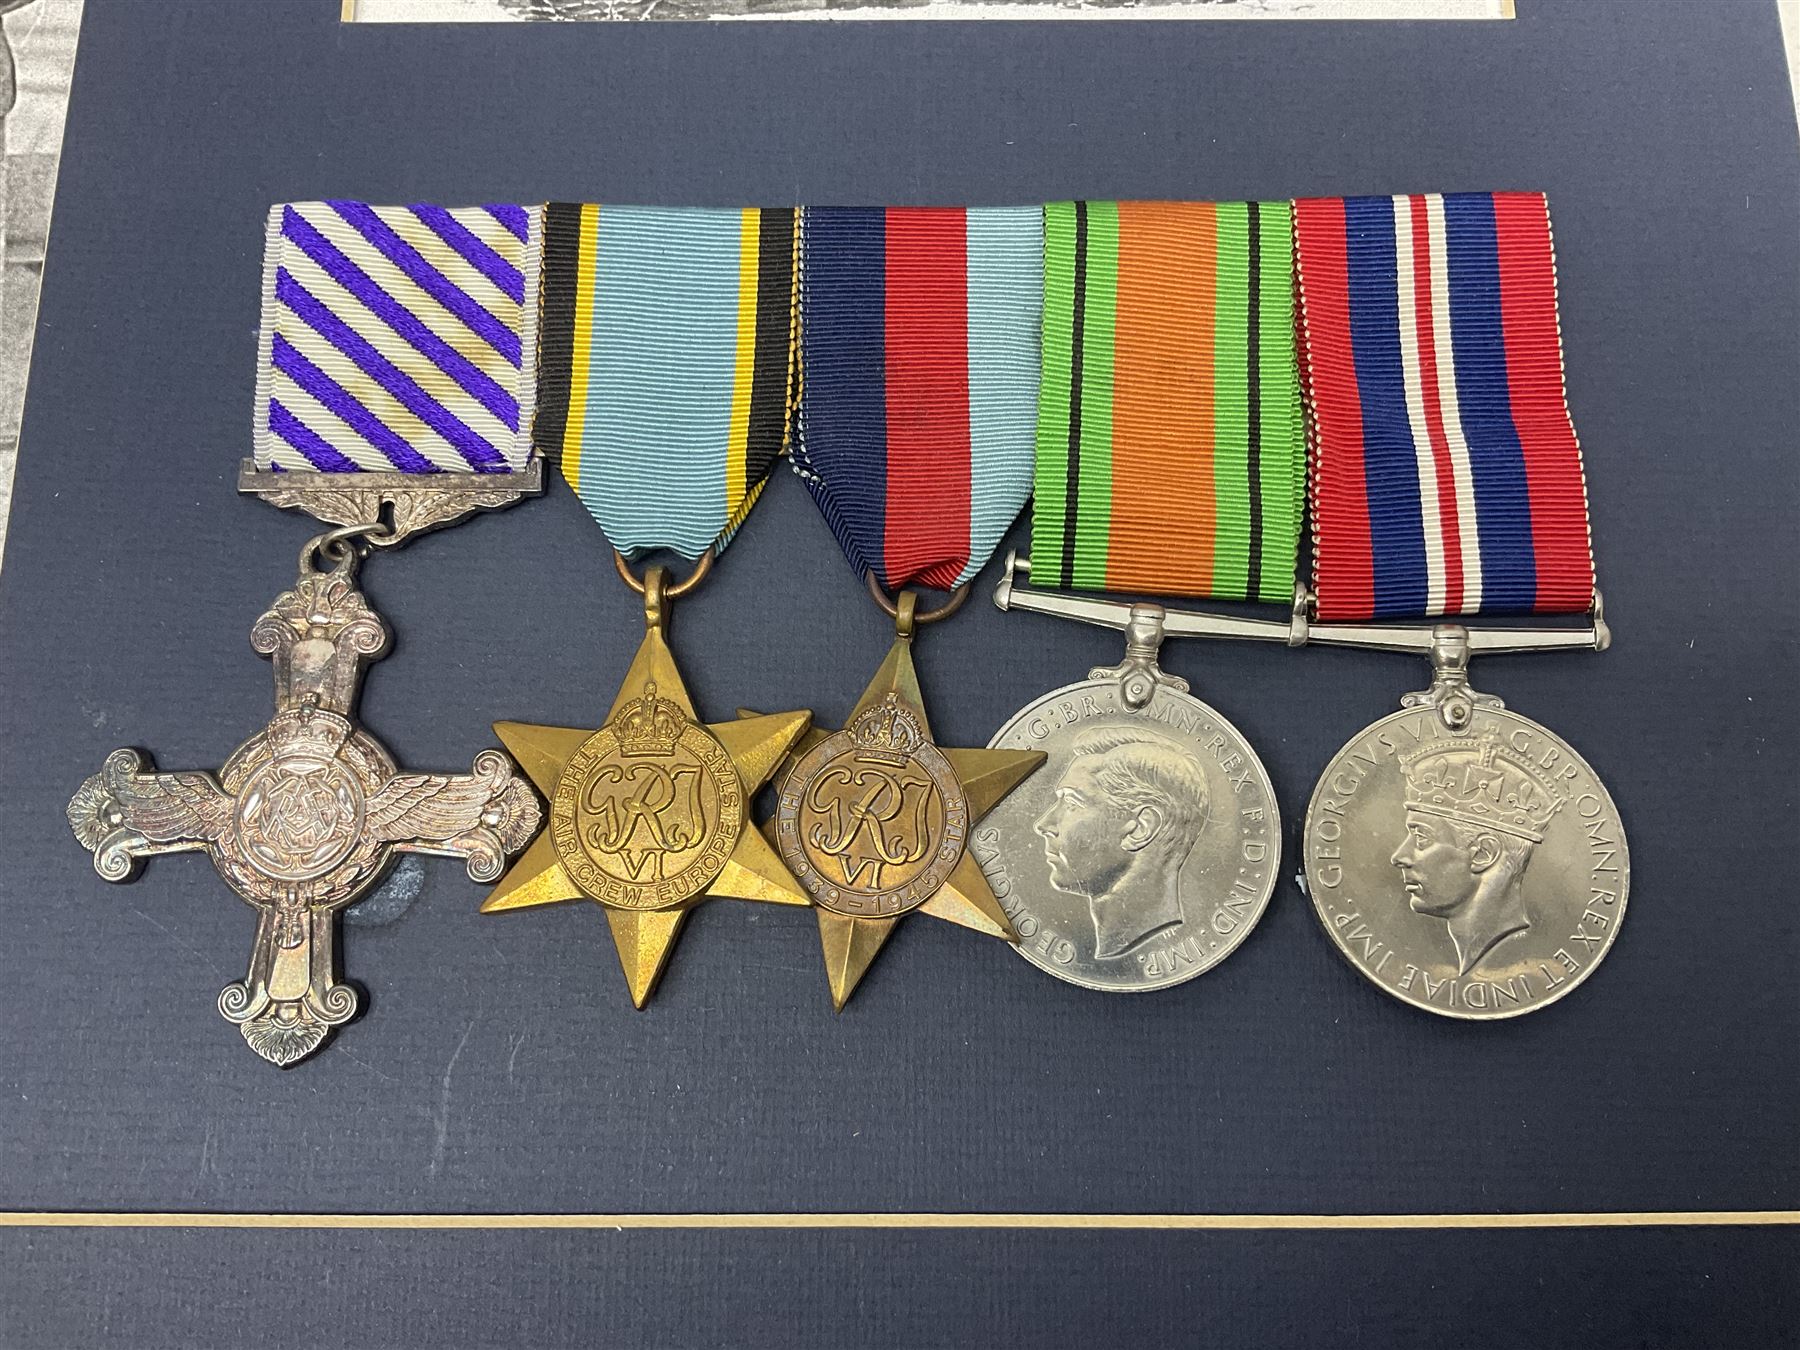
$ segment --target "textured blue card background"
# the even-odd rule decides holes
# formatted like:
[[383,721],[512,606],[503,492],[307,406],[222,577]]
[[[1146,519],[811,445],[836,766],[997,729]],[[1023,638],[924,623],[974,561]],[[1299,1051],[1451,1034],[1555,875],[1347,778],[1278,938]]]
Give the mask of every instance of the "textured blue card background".
[[[1429,1212],[1800,1208],[1800,1017],[1795,1000],[1793,519],[1800,504],[1800,155],[1772,2],[1529,0],[1509,23],[341,27],[335,0],[88,0],[0,602],[0,1202],[12,1210]],[[1105,998],[1050,981],[996,943],[924,919],[902,926],[843,1016],[831,1015],[811,915],[730,903],[697,913],[648,1012],[631,1011],[601,915],[587,905],[488,917],[456,864],[430,860],[422,899],[397,923],[348,933],[344,971],[369,991],[368,1011],[317,1058],[284,1075],[254,1059],[212,1004],[247,959],[253,920],[199,857],[156,859],[129,888],[99,881],[61,818],[67,795],[118,744],[148,748],[163,768],[212,767],[268,716],[271,678],[246,633],[292,572],[310,523],[233,492],[249,429],[262,212],[276,199],[1016,203],[1063,197],[1242,197],[1479,188],[1546,189],[1557,233],[1571,400],[1588,462],[1599,566],[1618,640],[1609,654],[1482,660],[1477,682],[1566,734],[1613,786],[1633,841],[1631,916],[1604,971],[1554,1010],[1508,1024],[1463,1026],[1381,998],[1333,953],[1288,874],[1256,934],[1217,972],[1154,998]],[[1427,1344],[1777,1343],[1795,1333],[1791,1232],[1353,1235],[321,1235],[50,1232],[0,1232],[0,1345],[63,1346],[131,1330],[138,1346],[318,1344],[304,1326],[365,1318],[367,1344],[1095,1342],[1114,1339]],[[589,725],[604,712],[640,630],[592,523],[559,482],[546,497],[372,560],[364,582],[398,639],[366,683],[365,722],[410,767],[464,769],[496,717]],[[802,705],[840,719],[886,648],[883,624],[785,470],[712,581],[677,609],[673,639],[703,712]],[[1183,644],[1165,657],[1260,747],[1292,831],[1318,769],[1344,739],[1424,681],[1423,663],[1370,654]],[[920,643],[920,668],[943,741],[979,745],[1020,702],[1117,656],[1116,638],[979,604]]]

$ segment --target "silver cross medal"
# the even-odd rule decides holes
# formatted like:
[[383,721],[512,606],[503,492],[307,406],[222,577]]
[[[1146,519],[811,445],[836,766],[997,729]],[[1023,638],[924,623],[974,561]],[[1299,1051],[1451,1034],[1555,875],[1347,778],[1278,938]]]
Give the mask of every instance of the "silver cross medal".
[[505,753],[486,749],[466,775],[402,773],[384,747],[353,720],[364,666],[387,652],[390,630],[355,587],[359,535],[386,545],[402,533],[388,525],[355,525],[319,536],[302,551],[298,581],[254,623],[250,645],[275,666],[275,713],[266,727],[237,748],[218,772],[157,772],[136,749],[117,749],[78,790],[66,809],[70,825],[105,880],[128,882],[148,855],[204,850],[233,891],[258,911],[257,933],[247,975],[220,991],[218,1009],[258,1055],[285,1068],[310,1054],[358,1011],[358,993],[336,977],[335,915],[373,885],[396,854],[410,852],[464,858],[472,881],[493,882],[539,827],[541,808]]

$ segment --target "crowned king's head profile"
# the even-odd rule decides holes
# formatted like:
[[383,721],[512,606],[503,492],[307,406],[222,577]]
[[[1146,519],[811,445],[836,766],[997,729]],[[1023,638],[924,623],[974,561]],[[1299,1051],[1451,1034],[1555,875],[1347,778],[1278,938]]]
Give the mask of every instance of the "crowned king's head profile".
[[1502,940],[1531,926],[1522,882],[1535,848],[1564,802],[1563,790],[1541,766],[1503,744],[1492,731],[1422,746],[1400,756],[1405,782],[1405,835],[1389,860],[1399,871],[1412,911],[1444,920],[1457,953],[1459,974],[1465,975]]
[[1050,805],[1033,824],[1043,842],[1053,887],[1086,898],[1095,930],[1097,958],[1123,956],[1139,943],[1183,921],[1179,883],[1181,869],[1202,833],[1208,810],[1208,786],[1203,767],[1176,742],[1150,728],[1097,726],[1079,733]]

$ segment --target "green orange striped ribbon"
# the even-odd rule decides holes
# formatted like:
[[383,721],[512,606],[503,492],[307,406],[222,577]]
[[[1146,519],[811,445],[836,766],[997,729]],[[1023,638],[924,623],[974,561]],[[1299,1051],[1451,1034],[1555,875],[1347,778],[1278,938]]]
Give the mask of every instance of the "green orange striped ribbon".
[[1291,208],[1288,202],[1186,203],[1074,202],[1045,207],[1045,296],[1031,562],[1034,582],[1086,589],[1286,601],[1292,596],[1304,487],[1304,435],[1294,347]]

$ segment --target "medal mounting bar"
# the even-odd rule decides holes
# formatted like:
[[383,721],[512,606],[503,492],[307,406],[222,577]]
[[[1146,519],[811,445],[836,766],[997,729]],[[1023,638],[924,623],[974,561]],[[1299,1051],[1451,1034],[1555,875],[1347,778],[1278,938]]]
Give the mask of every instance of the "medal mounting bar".
[[1433,687],[1404,697],[1403,706],[1434,708],[1452,730],[1468,724],[1473,702],[1500,704],[1499,700],[1468,688],[1468,658],[1475,653],[1519,653],[1564,650],[1606,650],[1611,641],[1600,590],[1595,587],[1587,625],[1578,628],[1510,627],[1470,628],[1454,621],[1415,625],[1316,623],[1309,618],[1315,607],[1311,590],[1299,583],[1288,623],[1167,608],[1152,602],[1128,603],[1028,589],[1018,583],[1030,575],[1030,563],[1010,552],[993,597],[997,608],[1046,614],[1125,632],[1128,650],[1123,665],[1091,671],[1090,679],[1117,674],[1128,706],[1145,705],[1158,682],[1185,689],[1185,683],[1160,671],[1154,659],[1164,637],[1199,636],[1282,642],[1289,646],[1326,645],[1415,653],[1433,662]]
[[1471,724],[1475,706],[1505,707],[1501,698],[1474,690],[1469,684],[1468,661],[1474,653],[1520,653],[1569,650],[1605,651],[1610,645],[1610,630],[1604,618],[1603,596],[1595,586],[1586,627],[1563,629],[1535,627],[1473,629],[1455,622],[1407,625],[1306,624],[1304,616],[1313,609],[1313,595],[1304,585],[1296,584],[1295,621],[1303,626],[1304,642],[1420,654],[1432,661],[1433,681],[1430,688],[1401,696],[1402,707],[1434,709],[1447,730],[1460,733]]
[[1309,617],[1315,606],[1310,589],[1297,584],[1291,619],[1285,622],[1165,608],[1158,604],[1128,603],[1023,588],[1018,579],[1030,577],[1030,563],[1010,552],[993,600],[1002,611],[1017,609],[1060,617],[1127,632],[1137,614],[1154,610],[1160,617],[1164,636],[1203,636],[1279,642],[1296,647],[1312,644],[1407,652],[1431,657],[1446,633],[1459,632],[1467,653],[1504,653],[1588,649],[1603,652],[1610,644],[1610,630],[1605,621],[1602,594],[1596,587],[1586,626],[1566,629],[1533,627],[1472,629],[1453,621],[1414,625],[1315,623]]
[[1003,612],[1016,609],[1066,618],[1122,632],[1127,640],[1124,660],[1117,666],[1091,668],[1089,680],[1117,678],[1123,704],[1134,711],[1148,706],[1158,685],[1185,693],[1190,689],[1186,680],[1162,671],[1156,660],[1165,637],[1188,635],[1182,624],[1186,619],[1214,620],[1234,627],[1228,635],[1260,640],[1284,640],[1287,628],[1273,622],[1213,616],[1186,615],[1153,602],[1124,603],[1027,589],[1018,585],[1018,578],[1030,576],[1030,563],[1010,550],[994,594],[994,602]]
[[1129,603],[1022,588],[1017,581],[1030,575],[1030,563],[1013,551],[1007,555],[1005,569],[993,595],[996,606],[1003,610],[1016,609],[1057,616],[1129,633],[1134,619],[1153,612],[1158,617],[1161,636],[1207,636],[1282,642],[1291,646],[1305,645],[1308,628],[1304,615],[1297,611],[1292,623],[1168,609],[1162,605],[1148,602]]
[[1471,628],[1459,623],[1442,621],[1426,624],[1376,624],[1312,623],[1308,617],[1315,608],[1313,595],[1307,587],[1297,584],[1293,619],[1300,639],[1293,645],[1316,644],[1415,653],[1431,657],[1436,664],[1438,649],[1448,635],[1458,634],[1466,653],[1519,653],[1560,650],[1605,650],[1610,646],[1611,634],[1604,617],[1603,596],[1595,586],[1586,626],[1572,628],[1519,627]]
[[453,473],[410,474],[391,470],[340,474],[264,471],[250,459],[242,460],[237,484],[239,492],[257,495],[274,506],[301,510],[326,523],[343,526],[387,524],[393,532],[370,538],[370,543],[385,547],[398,543],[411,535],[450,525],[479,510],[501,509],[543,492],[543,459],[534,456],[521,471],[509,473]]

